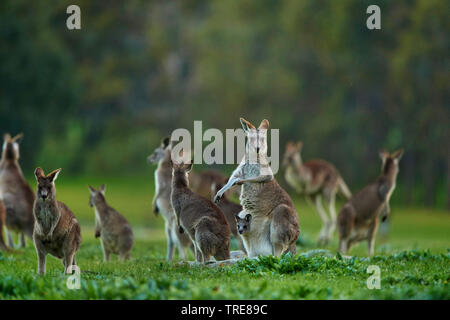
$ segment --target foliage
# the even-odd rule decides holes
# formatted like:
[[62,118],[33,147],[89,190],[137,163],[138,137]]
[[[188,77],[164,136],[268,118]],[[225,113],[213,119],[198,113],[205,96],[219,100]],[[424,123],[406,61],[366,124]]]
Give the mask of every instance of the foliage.
[[[204,120],[204,128],[213,127],[221,129],[239,127],[238,117],[243,116],[255,121],[268,117],[273,128],[281,128],[281,154],[287,140],[304,140],[304,159],[320,157],[332,161],[340,171],[353,191],[373,180],[379,172],[378,150],[404,147],[406,152],[401,164],[398,186],[393,198],[394,203],[444,206],[448,202],[449,158],[447,145],[449,140],[448,73],[449,24],[445,0],[381,1],[382,30],[369,31],[366,27],[366,9],[370,1],[345,0],[320,2],[309,0],[153,1],[131,0],[114,4],[84,0],[53,3],[42,1],[4,0],[0,6],[0,127],[2,131],[25,132],[21,160],[26,172],[32,172],[35,166],[62,167],[75,173],[135,173],[145,168],[145,158],[162,136],[179,127],[192,128],[193,120]],[[68,31],[65,26],[67,5],[77,3],[82,9],[82,30]]]

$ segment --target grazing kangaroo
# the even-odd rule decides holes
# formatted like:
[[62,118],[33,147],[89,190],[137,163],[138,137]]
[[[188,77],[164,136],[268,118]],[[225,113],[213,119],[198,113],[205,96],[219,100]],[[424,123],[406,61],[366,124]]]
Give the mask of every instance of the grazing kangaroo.
[[283,253],[288,252],[296,254],[296,241],[300,233],[297,213],[290,197],[275,180],[267,159],[267,131],[269,124],[268,120],[263,120],[258,129],[242,117],[240,120],[244,130],[247,134],[246,155],[233,173],[227,183],[216,195],[215,202],[217,203],[226,191],[234,185],[242,185],[240,199],[243,210],[239,215],[245,217],[249,213],[252,217],[252,231],[248,235],[244,244],[249,257],[255,257],[259,255],[270,255],[279,256]]
[[34,214],[36,222],[34,228],[33,238],[38,257],[38,274],[45,274],[46,270],[46,255],[50,254],[62,260],[66,273],[70,274],[72,271],[72,266],[76,264],[75,256],[80,246],[81,240],[81,231],[80,226],[75,216],[65,204],[56,200],[56,190],[54,182],[58,176],[61,169],[56,170],[45,176],[42,168],[36,168],[35,173],[37,183],[36,200],[34,206]]
[[114,209],[107,204],[105,197],[105,185],[103,184],[97,191],[93,187],[89,186],[90,194],[90,198],[89,205],[95,209],[95,223],[96,221],[95,234],[96,238],[101,237],[101,241],[104,253],[104,260],[109,262],[110,254],[118,254],[120,260],[126,260],[130,258],[130,252],[133,246],[134,240],[132,228],[126,219]]
[[212,255],[218,261],[230,259],[230,252],[229,248],[230,242],[230,228],[226,218],[220,209],[211,201],[195,193],[189,189],[188,182],[188,174],[193,165],[173,162],[173,172],[171,201],[177,218],[177,223],[180,227],[179,232],[186,232],[189,236],[194,246],[196,261],[204,263],[209,261]]
[[33,211],[33,205],[35,198],[34,192],[27,182],[23,175],[19,162],[19,141],[23,135],[19,134],[12,138],[9,134],[5,134],[0,165],[0,199],[2,199],[6,210],[6,222],[8,241],[8,246],[14,248],[12,235],[12,231],[19,233],[20,237],[20,246],[25,247],[26,242],[25,235],[32,239],[34,222]]
[[6,209],[2,201],[0,199],[0,250],[9,251],[9,249],[6,244],[4,238],[3,229],[5,225],[6,221]]
[[380,155],[382,162],[381,174],[374,183],[370,184],[355,194],[343,207],[340,211],[338,217],[338,228],[340,236],[339,243],[339,251],[343,253],[348,252],[353,244],[364,240],[368,240],[368,253],[370,257],[374,252],[375,237],[379,222],[380,215],[383,221],[387,218],[390,210],[389,203],[390,198],[395,188],[397,175],[399,170],[399,162],[403,154],[403,150],[398,150],[392,154],[382,151]]
[[162,139],[161,144],[147,159],[149,163],[156,163],[158,164],[154,174],[155,176],[155,193],[152,206],[155,214],[161,213],[165,221],[165,230],[167,241],[167,260],[171,262],[176,245],[180,259],[185,260],[186,258],[186,248],[192,248],[192,242],[188,235],[184,233],[182,234],[179,233],[175,213],[173,210],[171,202],[172,178],[171,148],[170,143],[170,136],[169,136]]
[[189,183],[191,190],[205,198],[210,199],[212,196],[211,191],[211,186],[214,184],[218,185],[219,184],[224,185],[227,181],[228,178],[220,172],[216,170],[206,170],[198,172],[191,172],[189,175]]
[[[307,197],[307,200],[313,199],[316,208],[322,221],[322,227],[318,239],[318,243],[326,245],[336,229],[336,221],[335,198],[338,191],[348,199],[351,197],[351,193],[337,170],[332,164],[320,159],[312,160],[303,163],[301,156],[302,142],[299,141],[295,144],[291,142],[287,143],[283,161],[285,168],[285,178],[288,184],[299,193]],[[329,218],[322,204],[322,197],[328,206]]]
[[[229,224],[232,235],[238,240],[240,245],[240,249],[245,252],[245,248],[242,240],[239,236],[237,227],[236,222],[236,217],[242,210],[242,206],[229,200],[228,195],[227,197],[226,192],[217,204],[217,206],[221,209],[225,216]],[[212,183],[211,188],[211,194],[214,195],[223,187],[223,185]]]

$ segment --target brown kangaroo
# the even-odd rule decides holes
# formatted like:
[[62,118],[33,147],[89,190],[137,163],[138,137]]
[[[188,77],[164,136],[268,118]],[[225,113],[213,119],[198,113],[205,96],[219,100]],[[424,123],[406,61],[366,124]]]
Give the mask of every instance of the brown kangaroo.
[[277,182],[269,165],[267,157],[267,131],[269,124],[268,120],[263,120],[258,129],[242,117],[240,120],[247,137],[246,152],[245,156],[233,173],[225,186],[217,192],[215,199],[216,204],[227,190],[234,185],[242,185],[240,200],[243,209],[239,215],[242,219],[250,214],[252,218],[252,231],[243,239],[245,248],[250,258],[260,255],[270,255],[279,256],[283,253],[288,252],[296,254],[296,241],[300,233],[297,213],[290,197]]
[[368,255],[373,255],[374,251],[375,237],[379,222],[380,214],[383,221],[387,218],[390,210],[389,203],[390,198],[395,188],[396,179],[399,169],[399,162],[403,154],[402,148],[392,154],[382,151],[380,155],[382,162],[381,174],[374,183],[370,184],[355,194],[343,207],[340,211],[338,217],[338,228],[340,236],[339,243],[339,251],[346,254],[353,244],[364,240],[368,240]]
[[[288,184],[299,193],[304,195],[308,200],[312,198],[322,221],[322,227],[318,239],[318,243],[326,245],[336,229],[336,221],[335,198],[338,191],[348,199],[351,197],[351,193],[336,168],[330,163],[320,159],[312,160],[303,163],[301,156],[302,142],[299,141],[295,144],[291,142],[287,143],[283,161],[285,168],[285,178]],[[322,204],[322,197],[328,205],[329,213],[329,218]]]
[[223,213],[214,203],[190,190],[188,184],[188,174],[192,167],[192,163],[186,164],[173,162],[173,173],[171,201],[180,227],[179,232],[186,232],[189,236],[194,246],[196,261],[204,263],[209,261],[212,255],[218,261],[230,259],[230,252],[229,248],[230,242],[230,227]]
[[35,198],[34,193],[24,177],[19,162],[19,142],[23,135],[19,134],[12,138],[9,134],[5,134],[0,165],[0,199],[2,199],[6,210],[6,223],[8,238],[8,244],[12,249],[14,246],[12,235],[12,231],[16,232],[20,234],[20,246],[25,247],[26,242],[25,235],[32,239],[34,222],[33,211],[33,205]]
[[194,171],[189,174],[189,183],[191,190],[205,198],[210,199],[212,198],[211,189],[212,184],[219,184],[224,185],[227,181],[228,178],[220,172],[216,170],[203,170],[205,171],[195,172]]
[[46,255],[50,254],[62,260],[66,273],[72,273],[72,266],[76,264],[75,256],[81,244],[81,228],[75,216],[65,204],[56,200],[56,189],[54,183],[61,169],[57,169],[46,176],[41,168],[36,168],[35,173],[37,183],[36,200],[34,206],[34,214],[36,222],[34,228],[33,238],[38,257],[38,274],[45,274],[46,270]]
[[134,240],[133,232],[131,227],[127,220],[118,212],[107,204],[105,197],[105,185],[103,184],[97,191],[93,187],[89,186],[90,194],[90,198],[89,205],[95,209],[95,220],[96,224],[95,233],[96,238],[101,237],[102,246],[103,248],[105,261],[109,261],[110,253],[118,254],[120,260],[126,260],[130,258],[130,252],[133,246]]
[[[242,210],[242,206],[239,204],[231,201],[228,197],[226,193],[224,195],[216,205],[221,209],[225,216],[229,224],[232,235],[238,240],[240,245],[240,249],[246,253],[241,237],[239,235],[236,223],[236,217]],[[223,185],[212,183],[211,188],[211,195],[215,195],[223,186]]]
[[167,260],[172,261],[175,247],[177,247],[179,256],[181,260],[186,260],[186,248],[192,248],[192,241],[186,233],[179,234],[175,213],[173,210],[171,202],[172,178],[171,146],[170,141],[170,136],[169,136],[162,139],[161,144],[147,159],[149,163],[158,163],[157,167],[155,171],[155,192],[153,200],[153,212],[156,214],[161,213],[165,221],[165,230],[167,241]]
[[0,201],[0,250],[9,251],[9,249],[6,244],[4,238],[3,229],[5,225],[6,221],[6,209],[1,200]]

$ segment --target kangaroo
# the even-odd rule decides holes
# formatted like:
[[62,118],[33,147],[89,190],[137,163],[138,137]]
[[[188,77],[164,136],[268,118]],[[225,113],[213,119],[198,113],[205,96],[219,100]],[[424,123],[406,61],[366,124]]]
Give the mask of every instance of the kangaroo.
[[[240,249],[245,252],[245,248],[243,243],[241,237],[239,237],[238,231],[236,223],[236,217],[242,210],[242,205],[232,202],[225,193],[224,195],[216,205],[221,209],[225,216],[229,224],[232,235],[238,240],[240,245]],[[211,195],[215,195],[217,191],[221,189],[224,185],[216,185],[216,183],[212,183],[211,188]]]
[[49,175],[44,175],[44,171],[40,168],[36,168],[35,173],[37,184],[36,199],[33,210],[36,222],[34,228],[33,238],[38,257],[38,274],[45,274],[46,270],[46,255],[50,254],[62,260],[66,273],[71,274],[73,266],[76,265],[75,255],[79,248],[81,243],[81,228],[75,216],[65,204],[56,200],[56,190],[54,182],[58,176],[61,169],[54,170]]
[[251,218],[253,217],[249,214],[246,214],[246,216],[242,218],[238,215],[235,216],[236,223],[238,232],[243,237],[247,237],[243,235],[249,232],[250,232]]
[[268,120],[263,120],[258,129],[245,119],[240,119],[243,128],[247,135],[246,151],[245,156],[233,173],[225,186],[217,192],[215,199],[216,204],[226,191],[234,185],[241,185],[240,202],[244,210],[238,215],[245,217],[249,213],[252,217],[252,231],[248,235],[244,244],[249,258],[261,255],[268,255],[281,256],[282,253],[289,252],[296,254],[296,242],[300,232],[299,227],[298,216],[291,199],[285,191],[277,182],[269,165],[267,157],[267,131],[269,124]]
[[190,238],[194,246],[196,261],[202,263],[209,262],[211,255],[218,261],[230,259],[230,227],[222,211],[211,201],[195,193],[189,189],[188,182],[188,174],[192,167],[192,163],[186,164],[173,162],[173,171],[171,201],[177,218],[177,225],[180,227],[179,232],[186,232]]
[[[287,143],[283,161],[285,168],[285,179],[290,186],[296,190],[299,194],[303,194],[308,200],[313,198],[316,209],[322,221],[322,227],[319,234],[318,240],[318,244],[327,245],[336,228],[336,218],[335,201],[337,192],[341,193],[349,200],[352,194],[337,170],[331,163],[318,159],[308,161],[303,163],[301,155],[301,151],[303,143],[300,141],[295,144],[291,142]],[[322,204],[322,197],[328,206],[329,218]]]
[[8,246],[14,249],[12,231],[19,233],[20,237],[20,246],[25,248],[26,242],[25,235],[32,240],[34,222],[33,211],[33,205],[35,198],[34,193],[24,177],[19,162],[19,142],[23,136],[21,133],[12,138],[9,134],[5,134],[0,165],[0,197],[3,201],[6,211],[6,221]]
[[340,237],[339,242],[339,251],[346,254],[353,244],[364,240],[368,240],[368,253],[371,257],[374,252],[375,237],[379,222],[380,215],[383,221],[386,219],[390,212],[389,201],[392,194],[395,188],[397,175],[399,171],[399,162],[403,154],[402,149],[390,154],[383,151],[379,153],[382,161],[381,175],[373,182],[355,194],[343,207],[340,211],[338,217],[338,229]]
[[171,150],[170,141],[170,136],[169,136],[162,139],[161,143],[147,159],[148,163],[156,163],[158,164],[154,174],[155,176],[155,193],[152,205],[155,215],[161,213],[165,221],[165,230],[167,241],[167,255],[166,259],[171,262],[176,245],[180,259],[186,260],[186,248],[192,247],[192,242],[187,234],[180,234],[178,231],[178,226],[176,221],[176,217],[171,204],[172,176]]
[[90,198],[89,205],[95,209],[95,238],[101,237],[101,241],[104,253],[104,260],[109,261],[111,253],[118,254],[120,260],[126,260],[130,258],[130,254],[134,241],[133,232],[131,227],[127,220],[118,212],[107,204],[105,197],[105,186],[104,184],[97,190],[90,186],[88,186],[90,191]]
[[205,198],[209,199],[212,197],[211,192],[211,188],[212,184],[225,184],[227,181],[227,177],[219,171],[215,170],[203,170],[205,171],[195,172],[194,171],[189,174],[189,183],[192,190],[193,191],[198,194]]
[[9,249],[6,244],[4,239],[3,230],[4,225],[5,227],[6,219],[6,209],[2,201],[0,199],[0,250],[9,251]]

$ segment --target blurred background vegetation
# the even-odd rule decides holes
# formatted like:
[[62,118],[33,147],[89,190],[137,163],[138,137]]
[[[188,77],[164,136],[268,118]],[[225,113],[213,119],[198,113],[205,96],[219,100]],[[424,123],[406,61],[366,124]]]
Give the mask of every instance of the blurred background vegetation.
[[[144,158],[159,144],[161,137],[179,126],[192,130],[194,120],[203,120],[203,128],[238,128],[240,115],[258,123],[263,118],[269,119],[273,128],[280,128],[281,154],[288,140],[304,140],[304,159],[320,157],[334,162],[353,192],[373,180],[380,171],[379,149],[405,148],[394,201],[406,205],[450,208],[450,176],[449,35],[448,2],[440,0],[392,1],[245,0],[123,1],[46,1],[2,0],[0,7],[0,131],[13,133],[24,132],[21,163],[28,177],[37,164],[48,170],[62,166],[67,174],[84,176],[152,174]],[[381,7],[382,30],[369,31],[366,27],[366,9],[372,3]],[[80,5],[82,30],[69,31],[66,27],[66,7],[71,4]]]

